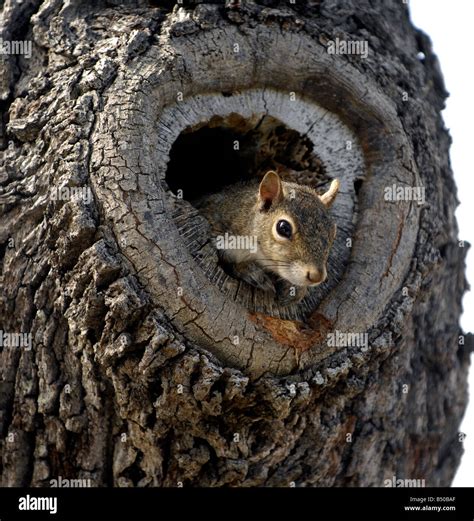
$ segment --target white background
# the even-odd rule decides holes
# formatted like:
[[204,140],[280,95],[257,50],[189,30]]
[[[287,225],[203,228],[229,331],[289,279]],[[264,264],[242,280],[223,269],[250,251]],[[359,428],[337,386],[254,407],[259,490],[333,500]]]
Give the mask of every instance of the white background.
[[[474,0],[411,0],[409,5],[413,23],[429,35],[433,43],[433,48],[439,59],[447,88],[450,96],[447,100],[447,106],[443,113],[444,121],[453,139],[451,150],[451,162],[458,191],[458,198],[461,203],[456,212],[459,228],[459,238],[466,240],[473,245],[467,259],[467,279],[474,286],[474,202],[469,199],[474,196],[472,190],[474,183],[472,162],[474,113],[472,99],[474,92],[474,80],[472,51],[473,47],[472,40],[473,34]],[[471,367],[469,383],[471,400],[460,430],[467,435],[464,443],[465,453],[452,486],[474,486],[474,403],[472,399],[474,386],[474,372]],[[464,312],[460,322],[464,332],[473,332],[474,296],[472,292],[467,292],[463,300]]]

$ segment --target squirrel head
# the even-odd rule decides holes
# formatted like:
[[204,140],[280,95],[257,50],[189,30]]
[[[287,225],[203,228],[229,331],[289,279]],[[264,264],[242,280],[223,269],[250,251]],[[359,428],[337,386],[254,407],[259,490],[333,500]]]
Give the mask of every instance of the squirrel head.
[[258,262],[261,266],[297,286],[314,286],[323,282],[327,277],[326,265],[330,250],[336,234],[336,225],[330,216],[328,210],[334,201],[339,189],[339,180],[333,180],[328,191],[322,195],[318,195],[315,190],[308,186],[282,181],[276,172],[268,171],[260,183],[256,202],[257,208],[254,224],[259,246]]

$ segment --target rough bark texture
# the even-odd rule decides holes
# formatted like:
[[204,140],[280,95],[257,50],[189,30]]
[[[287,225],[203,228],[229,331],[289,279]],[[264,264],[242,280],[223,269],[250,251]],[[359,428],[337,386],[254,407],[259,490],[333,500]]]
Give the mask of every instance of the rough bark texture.
[[[181,8],[170,2],[85,2],[56,0],[5,1],[0,31],[3,40],[33,40],[32,59],[9,55],[0,65],[0,90],[2,113],[0,165],[0,329],[5,333],[31,333],[32,349],[5,345],[1,349],[0,440],[2,485],[48,486],[51,479],[88,479],[97,486],[378,486],[392,478],[425,479],[427,485],[450,485],[462,453],[462,437],[457,433],[467,400],[466,382],[472,338],[459,330],[466,248],[459,244],[454,213],[457,201],[448,154],[450,140],[439,114],[447,94],[428,38],[412,27],[402,1],[332,0],[286,2],[249,0],[234,10],[219,3],[195,2]],[[330,260],[329,281],[299,305],[282,310],[256,291],[227,276],[219,266],[203,221],[187,199],[179,199],[169,187],[181,184],[166,174],[176,140],[206,127],[249,140],[243,150],[251,176],[269,164],[282,166],[320,188],[337,176],[343,187],[334,209],[339,235]],[[384,188],[393,184],[426,188],[426,203],[385,201]],[[369,57],[328,54],[328,43],[336,39],[369,41]],[[368,334],[369,346],[332,346],[328,338],[335,332]],[[53,196],[61,186],[90,188],[92,199],[64,200]],[[283,145],[275,139],[278,124],[283,127]],[[202,168],[189,174],[206,176]]]

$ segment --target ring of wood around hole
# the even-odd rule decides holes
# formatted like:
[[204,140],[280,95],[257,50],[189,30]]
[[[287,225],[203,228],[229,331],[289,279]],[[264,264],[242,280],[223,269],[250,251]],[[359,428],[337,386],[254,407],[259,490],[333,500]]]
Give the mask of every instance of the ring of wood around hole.
[[[396,114],[394,104],[373,85],[367,85],[367,78],[338,57],[328,56],[324,48],[303,34],[277,33],[266,27],[255,28],[255,34],[243,35],[233,26],[211,30],[193,46],[193,53],[183,38],[169,39],[166,46],[154,47],[135,64],[123,72],[108,92],[103,112],[95,129],[91,174],[103,218],[110,223],[119,245],[157,306],[163,309],[173,324],[189,341],[207,349],[225,364],[239,368],[256,377],[263,373],[288,374],[304,367],[313,367],[339,350],[326,344],[329,331],[366,331],[373,327],[407,274],[418,230],[419,208],[414,204],[396,205],[383,200],[384,188],[394,183],[410,186],[419,184],[411,149]],[[182,236],[173,215],[175,207],[165,180],[168,153],[183,129],[208,122],[212,114],[226,117],[234,113],[249,119],[254,114],[269,114],[297,131],[310,137],[330,176],[342,180],[341,196],[334,209],[341,236],[353,233],[351,252],[344,259],[340,282],[318,300],[316,309],[306,309],[306,321],[248,309],[224,291],[220,280],[211,280],[196,260]],[[228,41],[239,43],[239,56],[229,50]],[[358,213],[354,231],[350,228],[357,198]],[[356,199],[353,186],[363,178],[364,182]],[[283,100],[296,99],[292,112]]]

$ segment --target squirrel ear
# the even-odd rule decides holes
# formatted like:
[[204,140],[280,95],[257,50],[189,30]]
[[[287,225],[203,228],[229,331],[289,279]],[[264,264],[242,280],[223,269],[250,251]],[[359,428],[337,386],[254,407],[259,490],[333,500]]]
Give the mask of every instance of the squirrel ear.
[[331,183],[330,187],[328,191],[322,195],[320,197],[321,202],[327,207],[329,208],[331,206],[335,199],[339,190],[339,188],[340,184],[338,179],[334,179]]
[[272,171],[268,171],[265,175],[260,184],[259,189],[259,200],[261,204],[261,210],[268,210],[274,202],[279,202],[283,197],[283,192],[281,180],[279,176],[276,172]]

